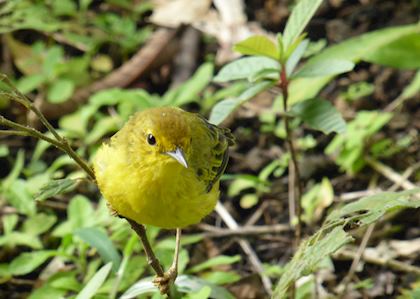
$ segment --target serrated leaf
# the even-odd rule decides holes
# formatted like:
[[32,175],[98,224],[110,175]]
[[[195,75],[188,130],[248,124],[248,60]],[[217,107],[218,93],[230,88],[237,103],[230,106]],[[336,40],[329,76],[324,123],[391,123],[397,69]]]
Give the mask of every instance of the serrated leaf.
[[347,243],[353,239],[340,227],[336,227],[330,232],[322,236],[318,233],[312,236],[307,240],[302,242],[292,259],[284,268],[284,272],[279,281],[273,295],[273,298],[286,298],[289,286],[302,276],[316,271],[323,260]]
[[328,60],[316,61],[312,63],[309,62],[307,63],[293,75],[293,78],[306,77],[319,77],[336,75],[350,71],[354,68],[355,64],[349,60],[337,59],[326,59]]
[[64,79],[60,79],[56,81],[48,88],[47,96],[47,100],[52,103],[60,103],[64,102],[70,98],[73,93],[75,86],[73,82],[69,80]]
[[327,221],[330,222],[337,220],[341,218],[345,218],[356,215],[360,215],[357,220],[363,225],[367,225],[377,220],[387,212],[396,208],[420,208],[420,199],[414,195],[420,195],[420,188],[416,188],[399,192],[385,192],[362,198],[355,202],[348,204],[341,208],[335,210],[328,216]]
[[66,179],[53,180],[42,186],[40,192],[35,196],[35,200],[42,201],[51,197],[71,191],[75,188],[77,184],[77,180],[71,179],[66,178]]
[[297,104],[292,107],[290,113],[300,118],[310,127],[316,130],[319,130],[326,134],[333,132],[341,133],[345,132],[346,128],[346,124],[340,113],[336,109],[331,103],[325,100],[315,98],[315,99],[308,100]]
[[100,269],[97,272],[87,284],[75,298],[76,299],[89,299],[93,297],[97,292],[100,287],[102,286],[109,274],[112,267],[112,263],[110,262],[105,265]]
[[247,101],[259,93],[271,87],[273,84],[272,82],[262,81],[252,86],[246,90],[239,96],[236,98],[229,98],[225,100],[221,101],[214,106],[212,110],[209,118],[209,122],[217,125],[221,123],[231,113],[238,107],[243,103]]
[[289,18],[286,24],[285,29],[283,35],[283,41],[285,52],[289,47],[298,37],[303,31],[309,21],[315,13],[318,8],[322,2],[322,0],[300,0],[297,4],[293,9]]
[[224,66],[213,79],[214,82],[226,82],[236,80],[252,78],[256,74],[257,74],[266,69],[277,69],[280,73],[280,64],[272,59],[265,57],[245,57],[234,61]]
[[117,250],[112,242],[104,232],[96,228],[83,228],[75,231],[75,234],[92,247],[96,248],[104,262],[111,262],[113,266],[113,270],[117,271],[120,265],[121,261],[121,257]]
[[234,45],[234,50],[242,54],[246,55],[250,55],[263,56],[271,58],[275,60],[279,60],[279,52],[274,42],[267,37],[263,35],[254,35]]

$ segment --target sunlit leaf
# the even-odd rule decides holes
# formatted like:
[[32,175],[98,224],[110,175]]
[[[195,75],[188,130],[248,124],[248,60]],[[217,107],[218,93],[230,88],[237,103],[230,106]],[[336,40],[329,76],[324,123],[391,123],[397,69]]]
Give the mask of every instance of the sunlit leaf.
[[263,35],[254,35],[234,45],[234,50],[242,54],[246,55],[265,56],[277,60],[279,59],[279,53],[277,48],[273,41],[267,37]]

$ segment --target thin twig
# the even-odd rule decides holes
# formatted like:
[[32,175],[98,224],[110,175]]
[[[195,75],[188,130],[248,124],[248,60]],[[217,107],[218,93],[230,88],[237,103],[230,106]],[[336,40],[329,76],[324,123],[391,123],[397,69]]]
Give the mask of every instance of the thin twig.
[[[244,251],[253,267],[254,267],[255,271],[259,274],[263,284],[265,290],[270,296],[272,293],[272,284],[269,278],[264,272],[261,262],[248,241],[243,239],[239,239],[238,242],[242,249]],[[233,230],[240,228],[238,224],[222,204],[218,202],[215,209],[218,214],[223,220],[228,227]]]
[[417,186],[399,174],[389,167],[377,161],[370,157],[365,157],[365,161],[375,170],[390,180],[397,184],[401,185],[402,187],[403,188],[407,190],[416,188]]
[[282,224],[275,224],[277,225],[254,226],[247,226],[239,227],[235,229],[223,229],[208,225],[200,225],[199,227],[208,232],[201,235],[204,237],[215,238],[229,237],[234,236],[240,236],[244,237],[248,236],[270,234],[284,232],[292,230],[290,226]]
[[[362,256],[364,252],[375,227],[375,223],[371,223],[368,227],[358,248],[352,263],[349,271],[346,276],[343,280],[344,287],[344,291],[342,293],[343,295],[347,293],[348,288],[349,284],[353,277],[355,273],[360,262]],[[339,298],[343,298],[342,296]]]
[[[407,273],[412,273],[416,275],[420,275],[420,267],[404,263],[393,259],[385,258],[380,258],[367,255],[364,253],[361,258],[366,262],[377,265],[388,267],[394,270]],[[352,260],[355,258],[357,253],[351,250],[346,249],[342,249],[333,255],[335,259],[347,260],[351,259]]]
[[159,261],[155,255],[147,237],[146,232],[145,226],[138,223],[128,218],[126,218],[131,227],[136,233],[139,237],[143,245],[144,250],[148,261],[148,264],[153,268],[156,273],[158,277],[164,277],[164,272],[162,267]]

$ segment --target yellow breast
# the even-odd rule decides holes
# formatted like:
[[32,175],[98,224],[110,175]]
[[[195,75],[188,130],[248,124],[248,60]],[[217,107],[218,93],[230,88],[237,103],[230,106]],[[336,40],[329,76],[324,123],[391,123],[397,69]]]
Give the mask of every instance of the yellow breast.
[[210,192],[207,192],[205,184],[198,180],[193,169],[184,167],[169,157],[164,159],[151,156],[147,158],[134,161],[128,157],[124,147],[114,146],[105,144],[98,151],[94,161],[94,169],[100,190],[111,206],[119,215],[129,218],[139,223],[152,225],[164,228],[181,228],[198,222],[213,210],[219,195],[219,183],[215,184]]

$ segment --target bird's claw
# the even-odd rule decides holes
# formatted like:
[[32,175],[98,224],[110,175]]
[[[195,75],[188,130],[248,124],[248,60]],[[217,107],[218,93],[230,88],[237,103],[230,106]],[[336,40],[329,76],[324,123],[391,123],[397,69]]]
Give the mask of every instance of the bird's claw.
[[172,266],[169,270],[165,272],[163,276],[159,276],[154,279],[153,281],[154,285],[158,288],[161,294],[166,294],[169,292],[170,286],[174,283],[177,276],[177,269],[173,267]]

